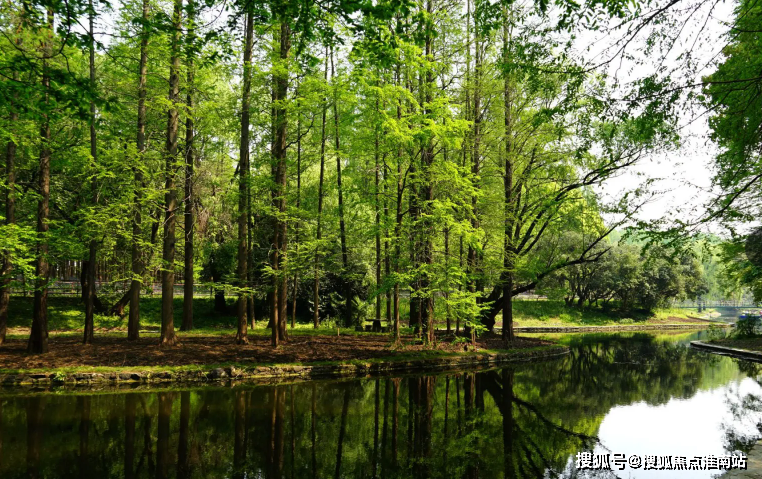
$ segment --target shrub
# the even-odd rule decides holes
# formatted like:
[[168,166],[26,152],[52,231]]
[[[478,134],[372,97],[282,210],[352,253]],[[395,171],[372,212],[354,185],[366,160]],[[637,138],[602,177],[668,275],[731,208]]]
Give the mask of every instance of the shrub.
[[744,337],[755,336],[759,331],[761,322],[760,317],[752,316],[748,316],[737,320],[736,325],[736,329],[735,334],[739,337]]

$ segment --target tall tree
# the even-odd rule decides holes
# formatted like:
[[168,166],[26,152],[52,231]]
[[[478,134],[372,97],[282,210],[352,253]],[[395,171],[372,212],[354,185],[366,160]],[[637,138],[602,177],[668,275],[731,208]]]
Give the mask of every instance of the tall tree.
[[[316,231],[315,264],[313,296],[313,320],[314,328],[318,329],[320,321],[319,313],[320,301],[320,264],[321,254],[320,254],[322,234],[323,196],[325,165],[326,135],[326,120],[328,105],[328,101],[327,97],[323,97],[323,102],[321,106],[321,126],[320,149],[320,158],[317,206]],[[326,89],[328,85],[328,69],[329,55],[327,46],[325,50],[324,67],[324,85]]]
[[178,207],[176,178],[177,174],[179,117],[178,110],[179,96],[180,44],[182,28],[182,12],[183,4],[182,0],[174,0],[174,5],[172,19],[172,27],[169,86],[169,99],[170,105],[168,113],[166,148],[165,185],[165,214],[162,256],[162,296],[161,331],[160,344],[170,346],[177,343],[177,338],[174,327],[174,294],[176,234],[177,211]]
[[274,65],[272,93],[273,105],[273,116],[272,120],[273,132],[272,154],[274,186],[272,196],[275,213],[273,250],[271,256],[271,266],[273,270],[273,291],[271,304],[272,334],[272,345],[276,346],[282,341],[286,340],[288,282],[286,272],[287,232],[286,203],[287,167],[286,163],[287,129],[288,72],[287,67],[291,45],[291,28],[285,18],[279,18],[280,24],[274,31],[277,50]]
[[[352,304],[351,289],[350,285],[346,231],[345,220],[344,198],[342,184],[342,166],[340,136],[340,121],[338,103],[338,85],[334,85],[333,111],[334,115],[334,141],[337,169],[337,184],[339,227],[339,232],[341,248],[343,296],[345,300],[344,325],[349,326],[351,322],[352,314]],[[335,82],[337,77],[334,66],[333,46],[330,55],[332,76]]]
[[[9,227],[15,224],[16,182],[16,168],[15,164],[18,138],[11,136],[7,142],[5,150],[5,172],[6,176],[5,195],[5,224]],[[10,250],[3,250],[2,255],[2,262],[0,268],[0,346],[5,342],[7,328],[8,312],[13,269],[13,259]],[[9,117],[12,135],[19,119],[18,93],[14,93],[13,98],[9,105],[10,112]],[[19,73],[15,70],[11,75],[14,82],[19,80]],[[20,35],[14,42],[20,47],[22,43]],[[19,31],[22,24],[19,23]]]
[[[97,258],[97,239],[94,237],[90,239],[87,272],[87,288],[84,333],[83,344],[92,344],[94,331],[95,287],[96,280],[95,269]],[[91,95],[93,96],[96,88],[95,65],[95,52],[94,21],[95,13],[93,1],[89,0],[89,6],[88,10],[89,24],[88,40],[89,44],[89,70]],[[89,132],[90,136],[90,152],[94,169],[97,168],[96,110],[95,102],[92,98],[90,104]],[[98,201],[98,192],[96,179],[97,175],[95,173],[91,182],[92,194],[92,204],[97,207]]]
[[[248,239],[247,230],[249,214],[248,207],[248,200],[250,192],[249,141],[250,115],[251,75],[251,64],[253,44],[253,13],[248,10],[245,21],[245,33],[243,59],[243,83],[240,142],[238,173],[239,180],[238,217],[238,267],[237,271],[239,286],[244,289],[247,285],[248,269],[247,265],[248,255]],[[236,339],[237,344],[248,344],[247,331],[248,322],[247,315],[248,304],[247,299],[248,293],[241,291],[239,295],[237,306],[238,328]]]
[[40,130],[39,181],[39,193],[40,197],[38,202],[37,219],[38,244],[35,271],[35,284],[32,326],[27,348],[28,352],[34,354],[44,353],[48,351],[48,312],[47,308],[48,296],[49,267],[48,258],[49,247],[47,235],[49,230],[49,222],[51,139],[50,107],[51,85],[49,62],[53,54],[52,46],[54,35],[54,10],[51,5],[47,9],[47,23],[41,47],[42,63],[42,75],[43,101]]
[[194,230],[195,224],[193,211],[194,205],[194,198],[193,191],[195,154],[194,139],[195,134],[194,129],[194,83],[195,69],[194,64],[196,32],[196,16],[194,0],[188,0],[187,11],[188,12],[186,41],[187,47],[186,62],[187,74],[186,97],[186,125],[185,148],[184,221],[184,290],[183,313],[181,331],[187,331],[193,329],[194,264]]
[[142,0],[142,7],[140,45],[140,55],[138,73],[138,93],[136,149],[138,157],[137,164],[134,168],[134,209],[132,225],[132,240],[131,261],[132,279],[130,287],[130,302],[128,324],[128,340],[137,340],[139,336],[140,306],[140,292],[144,267],[143,261],[141,257],[141,243],[142,229],[141,220],[143,177],[143,157],[146,145],[146,92],[148,45],[148,21],[150,5],[149,0]]

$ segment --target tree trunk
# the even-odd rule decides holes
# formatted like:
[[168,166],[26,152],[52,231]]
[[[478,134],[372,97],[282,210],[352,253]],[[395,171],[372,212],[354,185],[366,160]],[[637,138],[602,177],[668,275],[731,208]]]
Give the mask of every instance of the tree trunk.
[[[250,99],[251,85],[251,66],[253,43],[253,14],[250,10],[246,16],[244,53],[243,54],[243,82],[241,128],[238,172],[239,176],[238,263],[237,275],[239,287],[243,288],[248,286],[247,282],[249,270],[247,265],[248,255],[248,200],[250,175],[249,156]],[[248,293],[240,292],[238,296],[237,306],[238,326],[236,337],[236,344],[248,344],[247,330],[248,326]]]
[[50,76],[47,59],[51,56],[54,31],[54,15],[52,7],[47,9],[47,37],[42,46],[43,59],[42,74],[42,84],[44,92],[44,111],[40,130],[41,142],[41,149],[39,163],[39,196],[37,219],[37,230],[40,240],[37,250],[37,257],[35,269],[36,278],[35,283],[32,326],[27,348],[28,353],[35,354],[47,353],[48,349],[48,324],[47,310],[49,267],[47,256],[49,249],[47,235],[49,228],[48,222],[49,214],[50,184],[51,134],[50,119],[48,110],[50,102]]
[[346,385],[343,398],[343,403],[341,415],[336,458],[335,474],[335,478],[338,479],[341,477],[341,469],[343,453],[343,445],[346,433],[346,429],[350,394],[350,385]]
[[[194,77],[195,73],[193,53],[189,53],[187,61],[187,85],[186,104],[187,110],[185,147],[184,222],[185,243],[184,254],[184,289],[183,312],[181,331],[193,330],[194,261],[194,241],[193,188],[195,155],[194,144]],[[195,5],[193,0],[188,0],[188,14],[187,29],[188,41],[192,48],[196,38],[195,31]]]
[[[318,196],[318,204],[316,234],[315,271],[313,298],[313,321],[315,330],[319,327],[319,308],[320,300],[319,296],[320,254],[322,234],[323,189],[324,181],[326,133],[327,97],[325,97],[322,110],[321,125],[320,171],[319,175]],[[328,79],[328,50],[326,46],[324,69],[324,82],[327,89]]]
[[[376,289],[379,289],[382,283],[381,274],[382,269],[381,246],[381,226],[380,222],[381,218],[380,187],[380,175],[379,126],[375,124],[374,151],[375,175],[375,224],[376,228],[375,235],[376,263]],[[373,324],[373,331],[381,332],[381,321],[382,295],[377,293],[376,298],[375,318]],[[379,100],[376,96],[376,114],[378,117],[379,111]]]
[[162,320],[160,344],[170,346],[178,343],[174,328],[173,306],[174,294],[174,263],[176,243],[176,228],[178,203],[176,187],[176,164],[178,160],[178,117],[180,54],[181,19],[183,4],[183,0],[174,0],[173,25],[171,48],[170,80],[169,93],[170,108],[168,114],[166,152],[165,216],[162,255]]
[[[288,282],[285,273],[287,240],[286,200],[285,196],[287,179],[286,168],[287,110],[286,104],[288,89],[288,74],[281,71],[273,74],[273,124],[274,138],[272,146],[272,151],[275,185],[273,192],[273,205],[278,212],[275,219],[274,244],[271,261],[273,270],[274,292],[272,296],[273,320],[272,345],[277,346],[279,342],[286,340]],[[279,57],[280,63],[285,64],[288,58],[291,45],[290,36],[290,27],[285,21],[281,21],[280,29],[275,33],[280,47]]]
[[[395,344],[400,342],[400,288],[399,281],[401,249],[401,235],[403,215],[402,208],[402,201],[404,192],[401,166],[402,156],[402,146],[400,145],[397,150],[396,167],[397,178],[396,193],[396,208],[394,238],[395,245],[394,250],[394,265],[395,277],[393,297],[394,337]],[[396,115],[398,123],[401,121],[402,111],[402,105],[400,99],[397,104],[397,108]],[[400,64],[397,62],[395,75],[397,86],[400,87]]]
[[[421,279],[421,288],[424,292],[421,308],[422,319],[421,326],[426,330],[428,343],[433,343],[435,336],[435,326],[433,294],[430,290],[433,264],[433,205],[434,193],[432,172],[434,159],[434,145],[430,137],[425,140],[422,154],[423,194],[423,207],[424,215],[422,251],[423,255],[422,259],[426,266]],[[431,67],[426,69],[423,95],[424,99],[424,117],[433,121],[431,105],[433,100],[432,89],[435,85]],[[427,62],[433,62],[433,36],[431,24],[427,24],[425,38],[425,54]],[[433,17],[433,0],[427,0],[426,9],[429,17]]]
[[[515,258],[514,235],[515,217],[513,149],[513,126],[512,107],[513,99],[510,75],[506,73],[504,80],[504,136],[505,152],[504,163],[505,167],[504,176],[504,193],[505,197],[504,214],[504,254],[503,313],[502,340],[507,341],[514,341],[512,305],[514,278]],[[510,39],[507,9],[503,7],[503,61],[507,66],[509,53]]]
[[[13,265],[10,251],[2,251],[2,265],[0,269],[0,346],[5,342],[7,326],[8,310],[10,299],[10,290],[12,279]],[[11,137],[6,146],[6,167],[5,222],[8,227],[15,223],[15,162],[17,145],[15,139]],[[9,124],[11,129],[15,129],[18,118],[18,112],[16,102],[14,101],[10,106]],[[14,81],[18,81],[18,72],[14,71],[12,76]],[[16,44],[21,46],[21,40],[17,39]],[[14,94],[14,100],[18,99],[18,95]]]
[[[334,84],[334,99],[333,103],[335,139],[335,150],[337,165],[338,214],[339,212],[340,239],[342,258],[342,283],[344,287],[343,295],[346,301],[344,323],[345,326],[350,326],[352,321],[352,299],[350,289],[347,246],[342,183],[342,170],[341,157],[339,119],[338,104],[338,87]],[[331,49],[331,69],[334,80],[336,76],[334,68],[333,49]]]
[[[94,333],[94,322],[95,278],[95,264],[97,260],[97,242],[95,238],[91,238],[89,245],[89,259],[87,272],[88,279],[85,310],[85,319],[83,339],[83,344],[92,344]],[[89,0],[89,64],[90,86],[91,90],[95,90],[96,86],[95,71],[94,18],[95,14],[92,0]],[[90,151],[94,169],[97,168],[97,141],[95,124],[96,120],[96,109],[94,101],[90,100]],[[97,175],[94,175],[92,182],[92,204],[97,207],[98,202],[97,185],[95,179]]]
[[[134,171],[135,192],[134,199],[134,216],[132,226],[132,246],[131,257],[132,279],[130,289],[130,303],[128,325],[128,340],[137,340],[139,336],[139,323],[140,313],[139,304],[144,268],[141,256],[141,249],[140,238],[142,234],[141,220],[143,176],[142,165],[138,164]],[[143,24],[141,34],[139,69],[137,133],[136,145],[139,162],[141,164],[145,148],[146,104],[147,55],[148,37],[147,25],[149,10],[149,0],[143,0],[142,9],[142,18]]]
[[[299,235],[300,231],[299,212],[301,200],[301,154],[302,150],[301,143],[301,115],[297,114],[297,181],[296,204],[297,218],[295,226],[295,257],[298,258],[299,245],[300,239]],[[296,269],[295,267],[292,294],[292,305],[291,328],[295,327],[296,308],[299,276],[297,267]],[[298,87],[295,94],[298,98]]]

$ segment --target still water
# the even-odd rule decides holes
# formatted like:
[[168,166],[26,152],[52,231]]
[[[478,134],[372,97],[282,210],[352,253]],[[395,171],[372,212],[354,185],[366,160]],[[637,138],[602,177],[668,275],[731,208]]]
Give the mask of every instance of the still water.
[[488,371],[344,381],[319,381],[277,386],[211,386],[188,389],[89,391],[65,389],[49,392],[0,389],[0,478],[191,478],[472,477],[561,478],[584,477],[715,477],[719,471],[575,471],[576,452],[701,456],[750,449],[762,433],[762,366],[692,350],[686,344],[704,333],[675,335],[570,335],[563,338],[573,352],[561,359]]

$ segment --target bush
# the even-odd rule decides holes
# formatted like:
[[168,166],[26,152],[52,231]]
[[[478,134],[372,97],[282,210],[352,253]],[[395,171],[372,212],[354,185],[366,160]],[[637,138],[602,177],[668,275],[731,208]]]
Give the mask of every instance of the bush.
[[760,330],[760,323],[761,325],[760,317],[752,316],[748,316],[737,320],[736,325],[736,330],[735,334],[739,337],[744,337],[755,336]]

